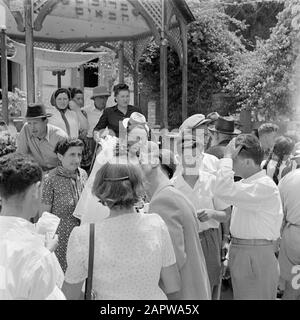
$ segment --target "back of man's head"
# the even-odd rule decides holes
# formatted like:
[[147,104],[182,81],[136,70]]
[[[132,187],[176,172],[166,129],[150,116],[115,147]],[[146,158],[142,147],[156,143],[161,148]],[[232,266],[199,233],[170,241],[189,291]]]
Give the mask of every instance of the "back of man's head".
[[260,143],[257,137],[251,134],[241,134],[235,139],[236,147],[241,146],[242,146],[238,156],[244,158],[252,159],[257,166],[260,166],[263,159],[263,157],[264,153]]
[[260,137],[265,134],[276,133],[278,132],[279,128],[276,124],[272,123],[265,123],[261,125],[258,129],[258,133],[259,137]]
[[23,154],[13,153],[0,158],[0,196],[4,199],[8,199],[13,196],[22,196],[27,189],[32,185],[42,180],[42,170],[36,161],[30,157],[22,155]]

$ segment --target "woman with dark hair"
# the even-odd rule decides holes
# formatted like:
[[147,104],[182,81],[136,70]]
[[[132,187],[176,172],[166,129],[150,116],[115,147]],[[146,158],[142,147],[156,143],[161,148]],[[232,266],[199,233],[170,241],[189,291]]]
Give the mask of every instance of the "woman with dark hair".
[[[109,210],[109,216],[101,222],[95,225],[95,250],[93,280],[93,289],[98,300],[117,300],[121,299],[138,300],[167,300],[167,295],[179,290],[179,275],[174,251],[168,229],[163,220],[156,214],[142,214],[137,212],[134,207],[144,193],[141,173],[139,167],[120,160],[115,163],[107,163],[101,167],[96,176],[93,187],[93,193]],[[68,245],[67,256],[68,265],[63,290],[68,299],[79,299],[83,283],[87,276],[87,268],[89,249],[89,225],[86,224],[73,229]]]
[[129,87],[125,84],[119,84],[114,87],[114,93],[115,97],[116,105],[110,108],[106,108],[103,113],[99,121],[95,127],[93,131],[99,131],[98,136],[102,134],[105,129],[108,128],[111,135],[115,135],[115,136],[119,137],[119,132],[120,124],[122,127],[122,122],[125,118],[129,118],[133,112],[141,112],[136,106],[129,105],[130,95]]
[[60,88],[55,91],[52,95],[50,101],[53,108],[49,109],[49,111],[52,115],[51,119],[49,119],[49,123],[58,127],[62,129],[67,133],[69,137],[74,138],[78,138],[81,129],[87,131],[88,127],[88,122],[86,118],[81,111],[79,107],[75,108],[73,103],[72,109],[70,106],[71,95],[68,89],[64,88]]
[[275,139],[275,144],[273,149],[266,160],[262,162],[262,169],[266,170],[268,176],[272,178],[277,185],[283,176],[282,173],[292,153],[294,147],[294,143],[290,137],[280,136]]
[[59,166],[51,171],[45,178],[43,185],[42,196],[42,201],[41,212],[45,211],[56,215],[61,219],[57,231],[59,238],[59,244],[57,249],[55,252],[63,270],[65,273],[67,267],[66,258],[66,251],[68,239],[72,229],[80,224],[80,220],[72,215],[74,211],[87,178],[87,174],[83,169],[79,168],[82,156],[83,144],[81,140],[77,139],[65,139],[57,144],[55,151],[60,162]]

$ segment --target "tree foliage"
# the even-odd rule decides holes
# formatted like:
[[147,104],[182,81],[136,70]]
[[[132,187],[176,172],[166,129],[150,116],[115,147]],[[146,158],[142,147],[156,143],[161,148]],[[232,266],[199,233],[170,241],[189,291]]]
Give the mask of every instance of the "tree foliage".
[[300,82],[297,75],[300,71],[295,69],[297,58],[299,54],[299,47],[300,5],[298,0],[287,0],[283,11],[279,13],[277,25],[271,31],[270,39],[264,40],[258,40],[254,51],[236,55],[236,66],[232,80],[227,87],[228,91],[236,96],[238,106],[251,109],[255,118],[261,118],[267,120],[275,120],[281,115],[289,115],[293,114],[295,95],[300,87]]
[[[234,57],[236,52],[243,52],[245,49],[240,39],[235,32],[229,30],[229,25],[233,23],[240,28],[244,27],[242,23],[228,16],[221,7],[214,5],[204,7],[195,0],[193,12],[197,20],[190,24],[188,30],[188,114],[199,113],[207,113],[214,109],[212,102],[212,96],[216,93],[220,93],[231,78],[233,69]],[[182,80],[180,62],[177,54],[173,48],[170,48],[168,54],[168,106],[169,112],[168,116],[171,127],[175,127],[181,124],[181,108]],[[159,48],[155,43],[151,43],[142,57],[140,61],[141,83],[142,92],[152,98],[155,98],[159,102],[160,67],[159,62]],[[217,111],[223,115],[231,111],[231,105],[226,106],[221,106]]]

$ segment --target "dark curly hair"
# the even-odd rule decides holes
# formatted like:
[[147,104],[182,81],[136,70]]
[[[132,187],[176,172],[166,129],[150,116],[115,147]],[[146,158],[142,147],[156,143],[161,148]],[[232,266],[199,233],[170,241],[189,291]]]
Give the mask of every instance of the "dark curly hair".
[[69,89],[71,99],[73,99],[76,95],[77,94],[83,94],[83,91],[81,89],[77,88],[68,88],[68,91]]
[[2,198],[7,199],[15,195],[21,195],[29,187],[35,183],[42,180],[42,170],[38,164],[33,158],[17,153],[13,153],[0,158],[0,194]]
[[119,84],[118,84],[113,87],[113,89],[115,97],[121,92],[119,91],[128,91],[129,93],[129,89],[128,85],[127,85],[123,83]]
[[74,147],[80,147],[84,148],[84,144],[82,141],[82,140],[75,138],[65,138],[58,142],[55,148],[54,152],[57,154],[59,153],[59,154],[63,155],[67,152],[69,148]]
[[100,201],[102,203],[111,209],[129,209],[141,200],[144,195],[144,190],[142,180],[142,175],[140,169],[135,165],[128,163],[124,164],[120,163],[110,163],[108,162],[102,166],[97,173],[93,185],[92,192]]
[[256,165],[260,166],[263,159],[263,157],[264,153],[258,138],[252,134],[242,134],[238,135],[235,142],[236,146],[236,147],[241,146],[243,146],[242,147],[239,153],[239,156],[243,158],[248,158],[253,160]]

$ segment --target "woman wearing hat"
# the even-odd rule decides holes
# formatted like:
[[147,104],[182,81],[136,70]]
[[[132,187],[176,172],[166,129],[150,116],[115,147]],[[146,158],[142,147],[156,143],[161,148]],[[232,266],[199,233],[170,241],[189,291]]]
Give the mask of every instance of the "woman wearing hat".
[[111,134],[119,138],[119,130],[121,123],[125,118],[129,118],[133,112],[141,112],[136,106],[129,105],[130,95],[129,87],[125,84],[119,84],[114,87],[114,93],[115,97],[116,105],[110,108],[105,109],[99,121],[93,130],[101,134],[107,127]]
[[80,130],[88,130],[88,122],[86,118],[81,111],[79,107],[71,109],[69,104],[71,99],[71,96],[69,90],[65,88],[58,88],[52,95],[50,100],[51,104],[54,108],[51,108],[51,112],[53,115],[48,122],[62,129],[67,133],[69,137],[74,138],[78,138],[79,136]]

